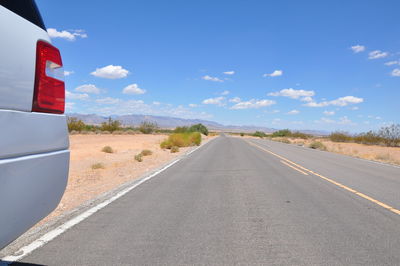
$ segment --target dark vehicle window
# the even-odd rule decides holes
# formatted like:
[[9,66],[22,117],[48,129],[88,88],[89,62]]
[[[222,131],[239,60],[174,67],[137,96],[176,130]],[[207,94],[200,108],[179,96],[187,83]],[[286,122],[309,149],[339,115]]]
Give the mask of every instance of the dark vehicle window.
[[0,0],[0,5],[6,8],[22,17],[43,29],[46,30],[44,23],[34,0]]

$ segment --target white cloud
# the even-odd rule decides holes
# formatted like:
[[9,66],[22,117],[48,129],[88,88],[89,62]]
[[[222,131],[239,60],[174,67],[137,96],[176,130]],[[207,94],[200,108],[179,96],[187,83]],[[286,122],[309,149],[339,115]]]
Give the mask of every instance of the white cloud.
[[82,30],[75,30],[65,31],[67,30],[58,31],[54,28],[48,28],[47,31],[51,39],[52,38],[61,38],[70,41],[75,41],[77,37],[83,38],[87,38],[87,34]]
[[346,97],[341,97],[337,99],[330,101],[325,101],[318,103],[313,101],[308,103],[304,104],[304,106],[313,107],[321,107],[330,106],[330,105],[343,107],[351,104],[358,104],[363,102],[364,101],[363,98],[360,98],[352,96],[344,96]]
[[287,113],[287,114],[291,115],[295,115],[300,113],[300,111],[296,110],[292,110]]
[[152,104],[155,105],[160,105],[161,103],[157,101],[153,101]]
[[100,89],[95,86],[96,85],[90,84],[86,84],[84,85],[78,86],[75,90],[80,92],[91,93],[98,94],[100,93]]
[[223,97],[218,97],[214,98],[210,98],[203,100],[202,104],[208,104],[222,106],[224,105],[224,102],[225,98]]
[[283,75],[283,71],[281,70],[274,70],[272,73],[268,74],[263,74],[263,77],[274,77],[281,76]]
[[400,65],[400,60],[398,61],[394,60],[396,61],[391,61],[384,63],[384,64],[388,66],[395,65]]
[[309,102],[313,101],[311,97],[315,95],[315,92],[313,91],[300,90],[296,90],[292,88],[287,88],[289,89],[283,89],[280,91],[276,92],[268,93],[269,96],[277,96],[288,97],[294,99],[299,99],[300,97],[300,100]]
[[66,91],[66,97],[68,101],[69,99],[76,100],[87,100],[89,97],[90,96],[86,93],[81,93],[83,94],[78,93],[74,93],[67,90]]
[[369,53],[369,57],[367,58],[372,59],[377,59],[387,57],[389,54],[387,52],[383,52],[379,50],[374,50],[376,51],[373,51]]
[[237,103],[241,102],[241,98],[237,97],[236,97],[229,99],[229,102],[236,103]]
[[123,89],[122,93],[123,92],[125,94],[135,94],[137,95],[146,93],[146,90],[139,88],[137,84],[131,84],[127,86]]
[[120,66],[109,65],[101,68],[96,68],[96,70],[92,72],[91,71],[91,75],[98,77],[110,79],[116,79],[125,78],[129,73],[129,71],[125,69]]
[[64,76],[68,76],[74,73],[74,71],[64,71]]
[[188,106],[192,108],[198,107],[198,105],[196,104],[189,104]]
[[230,91],[226,90],[222,92],[221,95],[227,95],[231,92]]
[[392,77],[393,76],[400,77],[400,69],[397,68],[395,69],[391,72]]
[[201,78],[204,80],[206,80],[216,82],[222,82],[224,81],[218,78],[219,77],[214,77],[207,75],[206,75]]
[[324,111],[323,114],[329,116],[331,116],[335,114],[335,112],[333,111]]
[[276,102],[271,100],[265,99],[260,100],[254,99],[250,99],[252,100],[241,102],[240,102],[232,106],[231,109],[255,109],[272,105],[276,103]]
[[116,104],[120,102],[120,99],[110,97],[106,97],[104,98],[94,100],[98,103],[103,104]]
[[235,73],[235,71],[227,71],[222,73],[225,73],[223,74],[230,75],[234,75]]
[[350,47],[353,52],[356,53],[362,52],[365,51],[366,47],[362,45],[355,45]]

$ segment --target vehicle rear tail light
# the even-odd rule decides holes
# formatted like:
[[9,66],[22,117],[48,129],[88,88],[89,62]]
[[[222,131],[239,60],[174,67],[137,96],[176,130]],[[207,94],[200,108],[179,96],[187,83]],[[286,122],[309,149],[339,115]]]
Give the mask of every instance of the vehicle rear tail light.
[[42,41],[38,41],[37,44],[36,65],[35,82],[33,104],[32,111],[35,112],[56,113],[60,114],[64,113],[65,105],[65,88],[63,67],[61,56],[59,50],[47,42]]

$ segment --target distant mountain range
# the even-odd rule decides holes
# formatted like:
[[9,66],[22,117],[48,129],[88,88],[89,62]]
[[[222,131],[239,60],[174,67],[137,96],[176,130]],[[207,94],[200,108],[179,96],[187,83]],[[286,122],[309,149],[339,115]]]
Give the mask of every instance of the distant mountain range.
[[[266,127],[247,125],[243,126],[231,125],[225,125],[212,121],[197,119],[185,119],[173,117],[164,116],[142,115],[138,115],[133,114],[129,115],[112,115],[111,118],[119,121],[125,126],[136,126],[140,125],[144,121],[156,123],[159,127],[171,129],[180,126],[188,126],[201,123],[206,126],[210,129],[219,131],[242,132],[247,132],[262,131],[268,133],[272,132],[277,131],[277,129]],[[108,120],[109,116],[101,116],[94,114],[87,114],[71,113],[66,115],[69,117],[75,117],[81,120],[87,124],[98,125]],[[327,135],[330,133],[326,131],[308,130],[298,130],[301,132],[314,135]]]

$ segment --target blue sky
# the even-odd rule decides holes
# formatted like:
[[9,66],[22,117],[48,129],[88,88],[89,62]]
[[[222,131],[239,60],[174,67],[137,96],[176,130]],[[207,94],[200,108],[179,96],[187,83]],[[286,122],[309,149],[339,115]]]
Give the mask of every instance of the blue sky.
[[67,112],[94,113],[102,115],[121,114],[144,114],[172,116],[186,118],[199,118],[235,125],[255,125],[278,128],[340,130],[355,132],[376,129],[385,124],[399,123],[400,77],[400,1],[282,1],[79,1],[36,0],[53,42],[62,51],[64,70],[69,72],[65,79],[67,91]]

